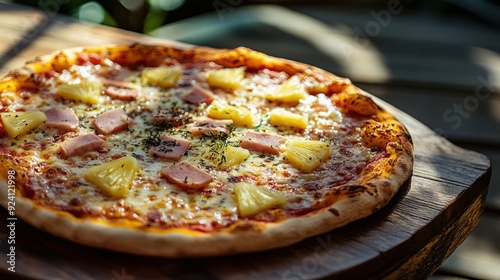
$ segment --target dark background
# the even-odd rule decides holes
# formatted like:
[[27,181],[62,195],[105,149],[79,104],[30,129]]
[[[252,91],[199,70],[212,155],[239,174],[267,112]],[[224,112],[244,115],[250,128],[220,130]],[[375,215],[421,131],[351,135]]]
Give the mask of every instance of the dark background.
[[[285,0],[266,1],[260,0],[131,0],[98,0],[94,1],[78,0],[14,0],[10,2],[40,8],[55,8],[55,3],[59,7],[58,12],[76,18],[85,19],[80,12],[84,10],[102,9],[106,16],[96,23],[100,23],[142,33],[146,33],[160,26],[198,15],[224,9],[231,9],[247,5],[266,4],[275,4],[285,6],[298,6],[302,5],[313,6],[329,6],[341,9],[369,9],[385,8],[389,1],[371,0],[317,0],[307,1]],[[500,26],[500,14],[495,13],[499,11],[490,10],[488,5],[484,5],[484,2],[499,7],[500,0],[473,1],[435,0],[415,0],[403,1],[406,9],[419,10],[430,10],[447,15],[452,14],[459,16],[472,17],[488,25]],[[88,5],[88,3],[95,3],[98,5]]]

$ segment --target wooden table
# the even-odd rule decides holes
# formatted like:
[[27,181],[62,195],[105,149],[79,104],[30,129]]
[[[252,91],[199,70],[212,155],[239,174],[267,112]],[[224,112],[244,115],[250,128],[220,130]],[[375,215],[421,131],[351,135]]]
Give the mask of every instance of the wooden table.
[[[415,143],[415,164],[414,175],[387,206],[372,216],[353,223],[343,228],[309,239],[289,247],[264,252],[223,257],[176,260],[130,255],[89,248],[46,234],[21,221],[16,224],[16,273],[7,271],[8,231],[6,226],[7,214],[5,210],[0,210],[0,278],[73,279],[304,279],[326,278],[347,279],[424,279],[431,275],[471,232],[478,222],[484,205],[491,173],[489,160],[483,155],[457,147],[408,115],[381,101],[384,106],[389,107],[409,129]],[[0,3],[0,74],[5,74],[9,69],[21,66],[25,60],[62,48],[91,45],[140,42],[147,43],[178,44],[112,28],[75,22],[52,14]]]

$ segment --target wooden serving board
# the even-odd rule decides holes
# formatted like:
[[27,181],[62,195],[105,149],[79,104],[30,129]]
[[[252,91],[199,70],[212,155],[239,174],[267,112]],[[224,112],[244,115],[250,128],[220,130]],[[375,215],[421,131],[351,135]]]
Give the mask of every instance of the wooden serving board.
[[[317,278],[362,279],[384,278],[395,279],[424,279],[433,273],[440,265],[469,234],[478,222],[484,205],[491,172],[489,160],[485,156],[455,146],[416,120],[378,99],[380,104],[393,112],[409,129],[415,144],[415,166],[413,176],[386,207],[371,216],[325,234],[307,239],[293,246],[263,252],[220,257],[187,259],[177,260],[131,255],[86,247],[48,234],[17,219],[15,226],[15,252],[16,260],[15,273],[7,271],[10,248],[7,211],[0,209],[0,279],[30,278],[39,279],[209,279],[313,279]],[[18,67],[24,58],[47,53],[54,46],[47,43],[65,39],[68,47],[101,43],[122,43],[136,41],[159,42],[146,36],[98,26],[88,26],[57,18],[35,21],[45,15],[15,6],[0,4],[0,23],[5,19],[2,9],[7,7],[12,30],[18,29],[22,32],[34,31],[36,35],[26,41],[12,40],[19,43],[8,48],[0,46],[2,72],[11,65]],[[28,14],[33,22],[31,27],[16,26],[16,20],[24,19]],[[89,42],[80,42],[82,37],[74,34],[93,34]]]

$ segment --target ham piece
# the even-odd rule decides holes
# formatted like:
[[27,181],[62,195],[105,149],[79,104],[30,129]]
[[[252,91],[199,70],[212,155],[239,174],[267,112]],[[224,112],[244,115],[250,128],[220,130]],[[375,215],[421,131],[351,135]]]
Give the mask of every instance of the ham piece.
[[169,182],[185,188],[192,189],[200,189],[208,186],[213,179],[211,175],[186,161],[182,161],[169,167],[166,167],[161,170],[161,174],[166,177]]
[[126,113],[122,108],[117,108],[103,113],[98,116],[94,119],[94,125],[99,133],[104,134],[110,134],[119,132],[125,129],[131,121],[131,120]]
[[47,118],[46,122],[46,126],[56,128],[62,131],[76,131],[79,124],[78,119],[73,109],[69,108],[52,108],[44,112]]
[[279,155],[280,151],[280,146],[285,142],[285,138],[280,136],[267,133],[260,133],[252,131],[247,131],[247,132],[242,139],[239,146],[248,150],[262,153],[266,154]]
[[191,142],[187,140],[183,139],[166,136],[161,136],[161,141],[159,145],[155,147],[151,148],[149,153],[151,156],[155,156],[166,159],[171,160],[179,160],[182,156],[191,146]]
[[123,100],[128,100],[137,97],[139,93],[139,89],[137,85],[126,81],[114,80],[104,78],[100,78],[105,86],[106,84],[105,93],[110,97]]
[[63,142],[60,146],[61,152],[62,157],[66,158],[75,155],[82,155],[88,152],[99,150],[104,144],[106,142],[94,134],[90,133],[88,134],[82,135]]
[[206,89],[204,89],[198,86],[194,86],[192,90],[180,98],[184,101],[193,104],[199,104],[204,103],[208,105],[212,103],[212,102],[216,97],[213,93]]
[[123,100],[129,100],[138,96],[139,93],[137,89],[133,89],[117,87],[113,86],[108,86],[105,90],[105,94],[113,98]]
[[152,119],[151,120],[153,124],[165,124],[170,126],[171,127],[175,127],[180,126],[187,122],[189,117],[189,113],[182,110],[182,109],[177,108],[174,108],[170,109],[159,109],[154,111],[152,115]]
[[218,120],[207,118],[201,118],[197,120],[196,119],[194,126],[193,126],[188,129],[192,135],[197,136],[210,133],[210,132],[216,134],[222,132],[228,133],[229,131],[230,125],[232,125],[234,121],[230,120]]

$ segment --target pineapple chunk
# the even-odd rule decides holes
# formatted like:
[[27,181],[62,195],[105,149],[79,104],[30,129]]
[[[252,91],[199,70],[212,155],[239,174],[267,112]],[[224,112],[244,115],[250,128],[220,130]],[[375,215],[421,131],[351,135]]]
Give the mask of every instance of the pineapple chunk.
[[215,119],[228,119],[233,120],[234,125],[238,126],[249,127],[255,127],[258,123],[258,117],[254,114],[248,109],[244,107],[238,107],[226,104],[222,104],[215,99],[207,109],[208,117]]
[[58,86],[57,90],[57,94],[62,97],[70,100],[92,104],[99,104],[99,98],[103,89],[103,84],[98,80],[91,80],[75,84],[66,84]]
[[32,111],[28,112],[22,112],[2,113],[0,114],[2,122],[9,137],[14,138],[19,135],[26,133],[42,124],[46,120],[46,116],[43,112],[39,111]]
[[241,67],[239,68],[228,68],[208,71],[207,76],[207,81],[211,86],[225,89],[230,90],[235,90],[239,88],[240,84],[244,77],[245,68]]
[[278,109],[273,109],[270,113],[269,121],[272,125],[289,127],[293,127],[301,129],[305,129],[308,124],[308,117],[285,110],[286,109],[276,108]]
[[266,94],[266,99],[270,101],[275,101],[289,103],[298,103],[300,99],[305,99],[307,95],[307,92],[304,86],[301,82],[297,76],[293,76],[283,83],[276,91]]
[[144,84],[150,84],[159,86],[164,88],[168,88],[176,86],[178,82],[182,75],[182,68],[174,66],[172,67],[165,67],[147,68],[142,71],[141,77]]
[[85,175],[85,179],[99,187],[102,190],[114,197],[123,197],[127,195],[135,175],[139,170],[139,166],[137,160],[131,156],[127,156],[96,166],[89,168]]
[[218,169],[224,170],[230,167],[241,163],[245,160],[250,156],[250,152],[246,149],[240,148],[241,147],[226,146],[218,153],[211,159],[218,165]]
[[237,203],[240,216],[245,217],[251,216],[259,213],[270,208],[286,203],[286,197],[284,193],[279,191],[271,190],[264,187],[259,187],[245,182],[241,182],[234,185],[234,191]]
[[292,166],[299,169],[304,172],[309,173],[316,168],[320,166],[323,161],[327,160],[330,156],[330,147],[329,143],[320,141],[310,140],[294,139],[290,139],[287,144],[287,149],[284,153],[284,158],[289,161]]

